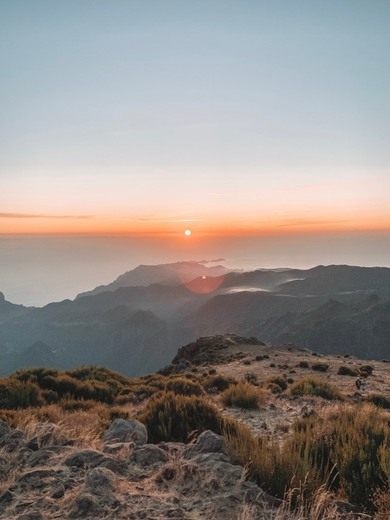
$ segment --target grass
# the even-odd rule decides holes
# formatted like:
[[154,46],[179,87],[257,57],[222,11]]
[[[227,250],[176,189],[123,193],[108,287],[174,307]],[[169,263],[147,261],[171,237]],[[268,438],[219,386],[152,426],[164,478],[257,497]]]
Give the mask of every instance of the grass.
[[[334,402],[317,409],[318,414],[297,420],[291,429],[286,428],[283,443],[255,435],[242,423],[224,417],[205,392],[212,389],[222,392],[220,397],[224,405],[256,410],[270,394],[246,381],[237,382],[233,379],[221,375],[205,376],[194,374],[175,376],[152,375],[141,378],[127,379],[106,369],[83,367],[77,370],[62,372],[45,369],[34,369],[18,372],[11,377],[0,379],[1,418],[13,427],[27,428],[32,436],[43,435],[44,428],[38,432],[37,423],[53,423],[57,425],[50,433],[48,428],[46,435],[63,435],[74,440],[78,446],[99,447],[102,434],[114,418],[134,416],[136,409],[138,418],[147,426],[150,442],[171,441],[185,442],[193,432],[208,429],[224,434],[232,459],[246,468],[247,475],[272,495],[287,500],[279,511],[269,511],[269,519],[316,520],[340,518],[331,504],[335,497],[341,497],[366,509],[379,520],[387,520],[390,503],[390,445],[389,420],[382,408],[389,408],[389,398],[380,394],[370,394],[366,403],[352,404],[342,401],[338,390],[318,377],[306,377],[291,384],[283,398],[317,396]],[[249,506],[242,510],[242,518],[249,518],[253,512]],[[275,378],[271,384],[283,390]]]
[[306,377],[292,384],[290,388],[290,394],[293,396],[302,396],[306,395],[315,396],[321,397],[328,400],[342,400],[342,396],[338,390],[329,384],[323,381],[322,379],[314,377]]
[[221,401],[226,406],[234,406],[247,409],[256,409],[265,402],[265,393],[255,386],[246,381],[242,381],[235,385],[231,386],[224,391],[221,395]]
[[[272,495],[281,498],[290,492],[290,499],[295,509],[299,504],[313,504],[316,495],[322,489],[346,498],[350,502],[372,511],[376,509],[375,496],[381,497],[382,502],[387,503],[389,495],[390,469],[390,435],[387,417],[372,404],[358,405],[338,403],[328,409],[324,409],[322,415],[299,420],[295,423],[291,434],[287,438],[283,445],[269,441],[263,437],[256,437],[242,424],[232,431],[224,431],[232,458],[248,468],[249,475],[264,489]],[[307,507],[304,512],[310,518]]]

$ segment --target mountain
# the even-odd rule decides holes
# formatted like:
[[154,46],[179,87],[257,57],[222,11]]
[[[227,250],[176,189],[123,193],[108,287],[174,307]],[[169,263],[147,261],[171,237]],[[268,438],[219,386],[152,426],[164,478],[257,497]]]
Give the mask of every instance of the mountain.
[[[318,266],[309,270],[288,269],[229,272],[224,267],[208,268],[202,264],[193,262],[180,262],[159,266],[142,266],[121,276],[113,283],[77,297],[74,301],[66,300],[37,309],[8,303],[3,296],[0,300],[0,372],[4,374],[31,363],[67,368],[88,364],[105,365],[132,376],[146,374],[166,364],[180,346],[200,336],[231,333],[257,337],[271,344],[293,343],[322,352],[357,354],[361,357],[387,358],[390,341],[390,269],[346,266]],[[133,281],[136,286],[114,286]],[[37,349],[36,343],[49,347]]]
[[83,297],[109,291],[112,292],[123,287],[148,286],[152,284],[175,285],[179,283],[185,283],[202,276],[214,277],[226,275],[230,270],[220,265],[208,267],[202,263],[185,261],[168,264],[154,265],[141,265],[136,268],[121,275],[113,282],[107,285],[99,286],[88,292],[80,293],[76,298]]

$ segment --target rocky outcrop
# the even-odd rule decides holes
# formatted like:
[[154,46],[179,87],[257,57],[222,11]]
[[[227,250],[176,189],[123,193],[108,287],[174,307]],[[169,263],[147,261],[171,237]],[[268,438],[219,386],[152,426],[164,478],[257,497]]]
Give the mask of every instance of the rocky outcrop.
[[184,346],[179,349],[171,364],[160,370],[159,373],[166,375],[171,374],[185,372],[198,365],[223,364],[245,357],[244,353],[240,352],[230,353],[229,347],[240,345],[253,345],[264,346],[266,345],[254,337],[245,337],[234,334],[225,334],[206,337],[201,337],[195,341]]
[[116,419],[108,428],[99,444],[88,447],[76,447],[53,425],[38,424],[33,436],[27,431],[11,429],[6,423],[0,421],[0,437],[3,447],[0,457],[0,479],[2,483],[0,495],[0,519],[12,520],[87,519],[111,518],[116,520],[163,519],[189,520],[193,518],[223,520],[236,519],[249,503],[260,515],[271,506],[262,498],[266,496],[256,484],[245,481],[243,468],[233,463],[226,451],[223,438],[210,431],[203,432],[194,444],[171,443],[147,444],[146,428],[137,421],[125,421]]

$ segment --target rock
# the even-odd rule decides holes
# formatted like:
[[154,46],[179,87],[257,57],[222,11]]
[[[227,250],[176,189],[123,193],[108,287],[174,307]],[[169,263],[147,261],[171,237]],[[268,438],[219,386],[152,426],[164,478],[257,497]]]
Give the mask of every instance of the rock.
[[222,436],[216,434],[210,430],[208,430],[199,435],[196,444],[186,447],[184,454],[184,458],[191,458],[196,455],[202,453],[222,453],[226,454],[226,450],[224,440]]
[[11,428],[9,427],[7,423],[0,419],[0,439],[11,432]]
[[10,453],[20,449],[24,444],[24,438],[22,430],[10,430],[9,432],[4,434],[0,439],[0,447],[5,447],[6,451]]
[[105,445],[103,451],[105,453],[111,454],[115,454],[119,452],[127,450],[129,451],[135,448],[135,443],[133,442],[117,442],[119,443],[107,444]]
[[28,487],[32,488],[36,486],[42,487],[46,479],[56,479],[60,474],[59,470],[51,469],[45,469],[39,468],[41,469],[30,470],[23,473],[18,477],[17,482],[20,484],[24,484]]
[[53,452],[49,450],[42,449],[29,454],[29,455],[26,459],[26,464],[27,464],[32,467],[39,466],[37,465],[42,465],[47,461],[53,456]]
[[90,449],[85,449],[72,454],[65,460],[64,465],[71,467],[82,467],[87,466],[94,467],[98,466],[104,462],[112,460],[106,456],[102,453],[98,451]]
[[102,468],[98,467],[93,469],[89,471],[85,478],[85,483],[89,490],[94,493],[109,492],[113,490],[115,480],[115,476],[113,472],[106,468]]
[[65,487],[63,483],[61,481],[54,489],[51,495],[52,498],[57,499],[61,498],[64,496],[65,492]]
[[225,452],[225,447],[224,440],[222,436],[216,434],[210,430],[207,430],[200,434],[197,440],[196,447],[197,451],[205,453]]
[[75,506],[73,511],[71,515],[74,518],[79,518],[88,515],[93,512],[97,509],[98,503],[95,497],[89,493],[82,493],[75,499]]
[[9,490],[7,490],[0,494],[0,504],[3,503],[7,503],[11,502],[14,498],[14,497],[13,493]]
[[38,511],[34,511],[26,513],[18,517],[18,520],[43,520],[44,518],[42,514]]
[[142,445],[147,443],[147,431],[145,426],[140,422],[136,420],[115,419],[103,436],[103,442],[108,443],[133,441],[137,445]]
[[136,449],[131,456],[130,461],[133,461],[137,464],[142,467],[146,467],[167,462],[169,458],[167,452],[156,446],[151,444],[149,444]]

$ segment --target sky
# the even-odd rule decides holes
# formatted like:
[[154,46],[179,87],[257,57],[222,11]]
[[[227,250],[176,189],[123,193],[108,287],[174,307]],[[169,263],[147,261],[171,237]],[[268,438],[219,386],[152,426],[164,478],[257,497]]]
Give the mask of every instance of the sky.
[[195,235],[246,235],[309,232],[390,230],[390,179],[389,36],[390,3],[383,0],[329,0],[323,1],[253,0],[80,0],[0,0],[0,65],[2,72],[0,87],[0,233],[73,233],[171,235],[190,227]]
[[0,0],[0,288],[15,301],[40,305],[107,282],[140,263],[221,258],[231,267],[308,267],[324,262],[390,266],[390,67],[390,2],[384,0],[83,0]]

